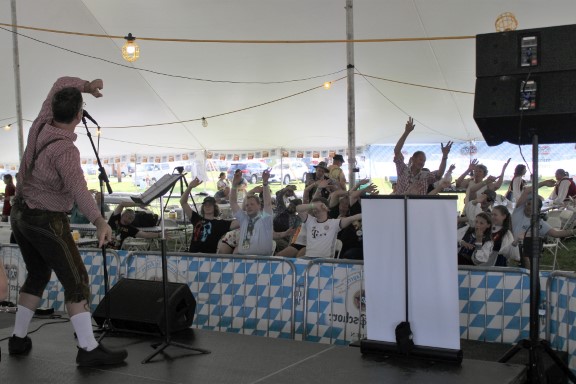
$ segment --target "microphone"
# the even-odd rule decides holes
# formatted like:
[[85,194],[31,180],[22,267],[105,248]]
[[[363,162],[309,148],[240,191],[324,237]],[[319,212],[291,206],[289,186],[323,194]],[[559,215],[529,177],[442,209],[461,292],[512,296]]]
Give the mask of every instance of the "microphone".
[[83,112],[83,121],[85,124],[85,118],[89,119],[89,120],[99,128],[100,128],[98,124],[95,120],[96,119],[92,118],[90,114],[84,109]]

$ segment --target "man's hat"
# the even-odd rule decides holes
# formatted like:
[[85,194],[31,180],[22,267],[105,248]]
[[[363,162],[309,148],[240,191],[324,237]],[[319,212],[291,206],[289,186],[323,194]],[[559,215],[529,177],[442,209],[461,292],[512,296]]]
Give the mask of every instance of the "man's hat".
[[206,197],[205,197],[202,203],[203,204],[209,203],[215,205],[216,205],[216,201],[214,197],[208,196]]
[[343,163],[345,162],[343,156],[339,154],[335,154],[337,155],[334,155],[333,160],[342,162]]
[[318,163],[319,164],[313,167],[316,168],[320,168],[327,172],[329,172],[329,170],[327,166],[326,162],[322,161]]

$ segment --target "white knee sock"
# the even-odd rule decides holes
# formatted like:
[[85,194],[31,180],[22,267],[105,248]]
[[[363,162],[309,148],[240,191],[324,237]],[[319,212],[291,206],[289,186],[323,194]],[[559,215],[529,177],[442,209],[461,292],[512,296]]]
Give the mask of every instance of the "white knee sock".
[[29,325],[34,315],[34,311],[31,310],[21,305],[18,305],[16,314],[14,327],[13,334],[14,335],[21,338],[27,336]]
[[77,336],[77,339],[79,347],[88,351],[90,351],[98,347],[99,345],[94,336],[92,325],[91,316],[90,312],[82,312],[71,317],[70,319]]

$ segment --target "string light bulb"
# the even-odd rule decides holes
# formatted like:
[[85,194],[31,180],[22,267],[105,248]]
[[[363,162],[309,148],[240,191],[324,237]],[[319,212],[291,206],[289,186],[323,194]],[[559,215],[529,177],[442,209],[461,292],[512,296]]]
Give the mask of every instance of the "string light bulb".
[[208,122],[206,118],[204,117],[202,117],[201,122],[202,120],[202,125],[205,129],[208,125]]
[[7,124],[2,128],[6,131],[9,131],[11,129],[11,125],[13,124]]
[[125,60],[129,62],[134,62],[139,58],[140,54],[140,49],[137,43],[135,43],[135,39],[130,32],[128,35],[124,37],[126,41],[122,48],[122,55]]
[[323,85],[324,89],[328,89],[327,90],[331,88],[331,82],[325,82]]

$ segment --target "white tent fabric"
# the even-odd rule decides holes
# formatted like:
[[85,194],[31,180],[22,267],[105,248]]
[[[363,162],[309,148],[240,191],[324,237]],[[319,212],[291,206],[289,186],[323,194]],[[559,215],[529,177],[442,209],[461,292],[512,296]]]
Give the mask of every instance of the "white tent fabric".
[[[102,78],[105,84],[101,100],[86,96],[87,109],[103,128],[100,150],[104,156],[128,154],[239,150],[344,148],[348,146],[346,79],[346,43],[297,44],[178,42],[172,40],[224,39],[229,40],[342,40],[346,38],[345,0],[122,0],[17,0],[17,25],[39,29],[18,28],[18,37],[25,136],[53,82],[60,76],[72,75],[87,79]],[[472,117],[475,79],[475,34],[495,32],[494,22],[501,12],[513,12],[523,29],[575,23],[576,2],[572,0],[354,0],[354,36],[356,40],[470,36],[464,39],[452,40],[355,43],[356,141],[357,146],[395,142],[401,134],[408,115],[415,116],[416,129],[409,138],[408,143],[483,140]],[[0,0],[0,41],[4,63],[0,68],[0,125],[14,123],[16,114],[10,0]],[[17,128],[0,132],[0,163],[18,162]],[[122,38],[104,38],[89,35],[124,36],[131,32],[141,47],[141,58],[131,65],[121,58]],[[77,144],[83,156],[91,157],[92,149],[80,126]],[[324,81],[333,81],[331,90],[321,88]],[[206,116],[209,126],[204,128],[199,120]],[[66,31],[72,34],[55,33],[47,30]],[[426,88],[436,87],[465,93]],[[165,39],[169,41],[145,40],[141,38]]]

